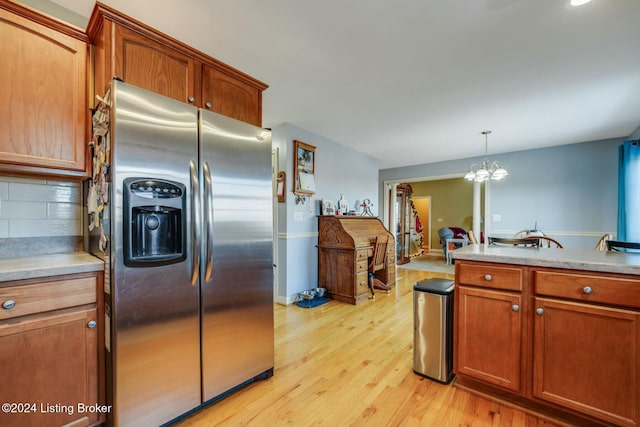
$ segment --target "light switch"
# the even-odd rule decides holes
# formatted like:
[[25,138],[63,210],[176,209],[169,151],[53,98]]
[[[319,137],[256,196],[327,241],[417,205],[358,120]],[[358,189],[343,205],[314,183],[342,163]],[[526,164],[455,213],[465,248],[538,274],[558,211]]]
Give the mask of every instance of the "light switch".
[[501,214],[493,214],[492,216],[493,222],[501,222]]
[[294,212],[294,221],[300,222],[303,221],[303,212]]

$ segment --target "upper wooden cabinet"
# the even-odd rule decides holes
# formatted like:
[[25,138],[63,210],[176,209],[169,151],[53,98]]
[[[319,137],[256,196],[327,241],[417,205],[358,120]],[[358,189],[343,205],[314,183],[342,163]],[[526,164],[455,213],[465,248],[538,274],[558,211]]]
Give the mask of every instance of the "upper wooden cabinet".
[[261,126],[261,97],[262,91],[254,86],[237,79],[230,75],[211,66],[203,64],[202,83],[202,107],[210,110],[257,126]]
[[183,102],[189,102],[194,103],[196,94],[195,81],[196,62],[190,57],[119,25],[110,24],[113,28],[115,45],[113,49],[115,61],[115,67],[114,74],[129,83]]
[[95,67],[95,91],[99,94],[104,92],[109,81],[116,76],[133,85],[258,126],[262,124],[262,91],[266,89],[267,85],[144,24],[120,13],[98,2],[90,19],[87,32],[95,47],[94,63]]
[[15,3],[4,0],[0,0],[0,49],[2,60],[0,79],[3,83],[0,96],[0,172],[11,172],[78,177],[86,176],[85,150],[87,138],[89,112],[87,106],[87,64],[88,38],[81,31]]

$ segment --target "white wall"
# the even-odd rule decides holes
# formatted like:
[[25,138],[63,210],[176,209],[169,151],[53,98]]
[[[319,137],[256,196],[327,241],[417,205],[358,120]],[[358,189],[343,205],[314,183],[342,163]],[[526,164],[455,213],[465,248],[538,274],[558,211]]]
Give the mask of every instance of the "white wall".
[[[289,124],[282,124],[272,129],[273,145],[279,149],[279,156],[280,169],[286,171],[286,202],[278,205],[279,224],[275,234],[279,240],[278,269],[279,290],[276,298],[279,303],[292,303],[300,291],[318,287],[317,254],[317,217],[320,213],[320,200],[325,199],[337,201],[342,194],[349,203],[350,209],[360,212],[361,208],[355,202],[368,198],[376,204],[378,197],[378,164],[376,159],[330,140]],[[293,188],[293,140],[299,140],[316,147],[315,171],[316,193],[303,204],[296,204]],[[374,205],[372,211],[376,216],[380,207]]]

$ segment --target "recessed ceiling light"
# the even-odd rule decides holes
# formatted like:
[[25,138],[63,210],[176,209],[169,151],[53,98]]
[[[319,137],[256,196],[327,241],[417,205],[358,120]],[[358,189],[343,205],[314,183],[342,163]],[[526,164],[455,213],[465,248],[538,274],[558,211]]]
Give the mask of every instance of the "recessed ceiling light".
[[585,4],[591,1],[592,0],[571,0],[570,3],[571,6],[580,6]]

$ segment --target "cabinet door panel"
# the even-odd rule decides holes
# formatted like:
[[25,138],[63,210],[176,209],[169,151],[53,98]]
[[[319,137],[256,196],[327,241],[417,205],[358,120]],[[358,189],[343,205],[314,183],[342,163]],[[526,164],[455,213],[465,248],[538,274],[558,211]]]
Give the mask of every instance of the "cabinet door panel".
[[539,298],[535,298],[535,310],[543,310],[542,314],[535,314],[534,329],[534,367],[533,392],[536,397],[605,419],[620,425],[637,425],[640,420],[640,391],[636,388],[640,381],[640,361],[637,356],[640,349],[640,314],[631,311]]
[[210,66],[204,65],[202,74],[203,84],[203,96],[202,94],[203,107],[220,114],[234,118],[257,126],[261,126],[261,94],[260,90]]
[[[115,74],[126,82],[150,91],[184,102],[194,103],[198,102],[195,86],[195,61],[190,57],[121,26],[115,24],[115,51],[116,55]],[[193,102],[190,102],[189,98],[193,98]]]
[[0,81],[4,82],[0,95],[0,115],[2,122],[0,129],[0,162],[12,165],[20,165],[33,168],[49,168],[70,171],[85,172],[86,121],[88,114],[86,107],[86,95],[87,45],[83,42],[0,9],[0,50],[3,60],[0,70]]
[[0,325],[0,402],[30,403],[36,405],[31,413],[0,413],[0,425],[8,427],[13,426],[53,426],[69,424],[73,422],[79,425],[88,425],[98,421],[98,414],[79,410],[79,404],[98,405],[97,362],[98,329],[86,327],[90,320],[98,321],[96,308],[60,314],[35,317],[15,323],[6,322]]
[[455,293],[458,325],[456,327],[457,336],[456,341],[456,374],[467,375],[513,391],[520,391],[521,337],[521,296],[517,294],[458,286]]

